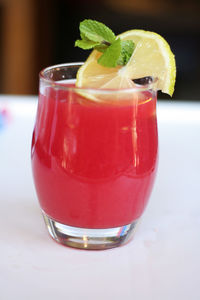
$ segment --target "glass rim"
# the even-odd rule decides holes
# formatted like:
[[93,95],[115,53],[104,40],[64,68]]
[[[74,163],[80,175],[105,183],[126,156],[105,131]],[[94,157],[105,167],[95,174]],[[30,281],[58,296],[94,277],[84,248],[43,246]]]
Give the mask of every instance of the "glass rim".
[[[80,91],[84,91],[89,93],[102,94],[113,94],[121,92],[125,93],[142,92],[153,90],[155,92],[157,92],[156,86],[158,82],[158,78],[156,77],[152,77],[151,76],[152,80],[150,83],[142,85],[140,84],[135,83],[135,87],[131,88],[106,89],[98,88],[78,87],[70,87],[66,86],[66,83],[61,82],[45,77],[45,72],[49,71],[50,70],[57,69],[65,67],[71,67],[76,66],[74,67],[80,66],[80,67],[85,63],[83,62],[73,62],[71,63],[63,63],[50,66],[42,69],[39,73],[39,79],[55,88],[57,87],[57,88],[68,91],[73,91],[77,92]],[[68,80],[73,80],[73,79],[65,79]]]

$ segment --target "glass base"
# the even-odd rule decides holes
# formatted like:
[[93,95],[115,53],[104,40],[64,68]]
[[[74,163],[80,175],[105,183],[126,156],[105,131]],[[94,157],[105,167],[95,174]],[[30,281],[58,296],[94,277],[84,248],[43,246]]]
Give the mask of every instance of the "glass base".
[[43,216],[48,229],[49,233],[53,239],[62,244],[71,247],[88,250],[102,250],[117,247],[128,242],[132,237],[135,231],[135,226],[136,228],[137,220],[132,223],[124,226],[105,229],[91,229],[75,227],[70,226],[62,224],[54,220],[49,217],[43,212]]

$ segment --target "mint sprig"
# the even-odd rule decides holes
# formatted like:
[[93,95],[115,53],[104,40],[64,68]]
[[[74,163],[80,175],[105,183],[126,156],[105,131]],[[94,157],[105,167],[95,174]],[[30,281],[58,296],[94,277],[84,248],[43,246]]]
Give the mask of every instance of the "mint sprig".
[[123,41],[118,37],[116,37],[112,30],[102,23],[94,20],[86,19],[80,23],[79,27],[80,31],[81,40],[76,40],[75,46],[79,47],[85,50],[94,48],[98,51],[103,53],[98,60],[99,64],[106,67],[115,67],[118,65],[122,66],[127,64],[135,48],[135,44],[130,40]]

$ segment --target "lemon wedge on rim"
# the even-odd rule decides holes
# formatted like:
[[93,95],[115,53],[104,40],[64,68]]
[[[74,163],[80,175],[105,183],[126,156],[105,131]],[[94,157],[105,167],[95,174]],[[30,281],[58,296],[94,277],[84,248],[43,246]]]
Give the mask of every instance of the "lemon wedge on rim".
[[141,30],[131,30],[118,35],[123,40],[132,40],[135,44],[135,49],[128,63],[124,66],[119,66],[115,68],[109,68],[101,66],[97,61],[102,54],[96,50],[93,50],[86,61],[80,68],[77,74],[76,86],[81,88],[108,89],[122,89],[133,88],[136,86],[132,80],[149,76],[156,78],[158,78],[157,89],[172,96],[174,90],[176,74],[176,69],[175,58],[166,40],[158,34],[153,32]]

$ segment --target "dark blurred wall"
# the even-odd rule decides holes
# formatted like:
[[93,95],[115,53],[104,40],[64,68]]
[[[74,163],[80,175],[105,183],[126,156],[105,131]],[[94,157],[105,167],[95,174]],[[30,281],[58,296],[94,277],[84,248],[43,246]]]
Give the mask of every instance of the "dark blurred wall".
[[[150,0],[122,0],[98,0],[94,1],[90,0],[85,1],[53,0],[15,0],[18,1],[30,1],[30,5],[34,5],[34,17],[32,17],[32,25],[34,30],[30,28],[30,34],[32,31],[32,42],[34,53],[32,60],[34,59],[34,67],[31,69],[34,74],[31,84],[30,93],[37,93],[38,75],[39,70],[49,65],[67,62],[84,61],[88,55],[90,53],[74,47],[74,42],[79,36],[79,22],[86,18],[95,19],[104,23],[113,29],[116,34],[132,29],[142,29],[154,31],[160,34],[167,39],[176,57],[177,67],[177,78],[176,89],[174,95],[174,99],[181,99],[200,100],[198,89],[198,85],[200,76],[200,20],[199,16],[200,10],[200,0],[181,1],[179,0]],[[1,91],[9,93],[9,89],[5,91],[4,86],[0,85]],[[4,11],[2,6],[0,17],[2,20]],[[166,98],[163,94],[159,98]],[[27,94],[27,89],[23,89]],[[1,40],[0,46],[3,45]],[[24,59],[22,54],[21,60]],[[11,88],[10,92],[14,92]],[[15,51],[13,50],[13,56]]]

